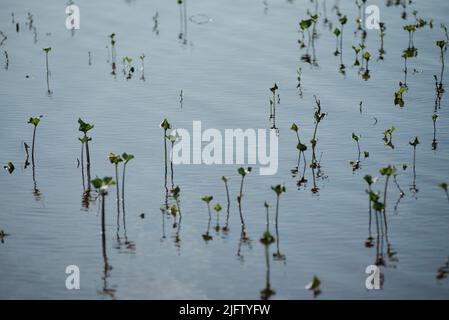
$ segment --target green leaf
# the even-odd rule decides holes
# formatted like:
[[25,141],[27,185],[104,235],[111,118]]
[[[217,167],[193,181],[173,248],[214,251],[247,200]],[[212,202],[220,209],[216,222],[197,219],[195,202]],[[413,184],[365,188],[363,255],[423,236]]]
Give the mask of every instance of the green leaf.
[[208,204],[213,200],[213,196],[205,196],[201,199]]
[[293,123],[291,126],[291,130],[297,132],[299,129],[296,123]]
[[285,186],[280,184],[279,185],[273,186],[270,188],[278,195],[279,195],[286,191]]
[[341,33],[341,30],[339,28],[335,28],[334,32],[333,32],[336,37],[339,37]]
[[160,125],[161,128],[165,130],[167,130],[171,128],[171,126],[167,119],[165,118],[161,124]]
[[80,118],[78,119],[79,127],[79,131],[84,133],[85,134],[95,126],[93,125],[85,122]]
[[109,161],[113,164],[117,165],[118,163],[123,161],[123,160],[120,155],[118,155],[114,153],[110,152],[108,156]]
[[28,121],[29,124],[34,124],[32,125],[37,126],[39,124],[42,117],[43,116],[38,116],[40,117],[30,117]]
[[217,211],[218,214],[222,209],[221,205],[218,203],[214,206],[214,210]]
[[131,154],[123,153],[122,156],[123,162],[124,160],[126,165],[127,163],[135,158],[133,154]]

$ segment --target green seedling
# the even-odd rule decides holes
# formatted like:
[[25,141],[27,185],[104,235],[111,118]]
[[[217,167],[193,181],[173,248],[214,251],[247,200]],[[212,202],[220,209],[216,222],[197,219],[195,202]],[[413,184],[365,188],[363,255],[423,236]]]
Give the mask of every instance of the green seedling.
[[[90,157],[89,142],[93,139],[87,135],[88,131],[89,131],[95,127],[93,126],[95,125],[84,122],[81,118],[78,119],[79,127],[79,131],[83,133],[83,136],[80,138],[78,138],[82,144],[81,149],[81,156],[82,170],[84,167],[83,150],[85,146],[86,156],[87,178],[88,182],[89,181],[91,180],[90,171],[91,162],[90,161]],[[90,190],[90,184],[88,184],[88,190]],[[83,175],[83,180],[84,178],[84,173]]]
[[369,52],[365,52],[363,55],[363,59],[364,59],[366,64],[366,68],[364,74],[363,73],[362,78],[366,81],[370,79],[370,77],[369,62],[371,58],[371,54]]
[[164,142],[164,150],[165,168],[165,187],[167,190],[167,176],[168,172],[167,165],[167,130],[171,128],[171,126],[167,119],[164,119],[160,125],[160,127],[164,130],[164,134],[163,138]]
[[410,189],[415,195],[418,191],[418,189],[416,187],[416,148],[420,143],[418,137],[415,137],[414,139],[409,142],[409,143],[413,148],[413,181],[412,186]]
[[386,34],[385,32],[386,30],[385,22],[379,22],[380,35],[381,45],[379,51],[379,60],[384,60],[383,55],[387,53],[386,52],[384,49],[384,38]]
[[326,114],[321,111],[321,105],[320,100],[318,100],[315,95],[314,97],[316,105],[314,114],[315,124],[313,136],[310,142],[311,142],[312,148],[312,160],[310,166],[312,170],[313,180],[314,187],[310,190],[314,193],[318,193],[319,189],[316,184],[315,171],[315,169],[317,169],[319,174],[321,166],[319,161],[316,156],[316,146],[318,141],[317,137],[317,133],[318,127],[321,121],[325,118]]
[[321,292],[321,282],[319,278],[315,275],[314,275],[311,282],[306,285],[304,289],[309,290],[313,292],[314,297],[318,296]]
[[171,143],[170,156],[170,166],[171,176],[171,180],[172,190],[174,187],[174,180],[173,161],[173,152],[174,144],[177,140],[179,137],[178,133],[176,132],[175,134],[171,134],[167,136],[167,138],[170,142]]
[[215,230],[217,231],[215,232],[219,232],[220,228],[219,221],[219,216],[222,209],[221,205],[219,204],[221,203],[217,203],[214,207],[214,209],[216,212],[216,217],[217,217]]
[[298,157],[297,164],[296,168],[292,170],[293,175],[294,174],[298,173],[300,164],[301,157],[301,153],[303,155],[304,163],[304,169],[303,178],[304,178],[306,163],[306,161],[304,153],[307,149],[307,146],[300,141],[298,130],[299,132],[299,126],[295,123],[293,123],[291,127],[291,130],[295,132],[297,139],[297,143],[296,147],[298,151]]
[[395,166],[390,165],[388,166],[380,169],[380,171],[379,171],[381,175],[386,177],[385,182],[384,194],[383,203],[383,216],[385,224],[385,230],[387,231],[386,215],[387,199],[387,192],[389,180],[391,176],[395,174],[397,170]]
[[384,134],[383,141],[385,142],[386,146],[388,146],[393,149],[394,149],[394,146],[392,142],[392,137],[393,131],[394,133],[396,129],[394,126],[390,128],[385,130],[383,133]]
[[202,235],[204,241],[208,242],[214,238],[211,236],[210,236],[209,232],[211,220],[211,216],[210,203],[213,199],[213,196],[207,196],[207,195],[202,198],[202,199],[207,205],[209,218],[208,221],[208,225],[206,233]]
[[406,87],[401,81],[399,84],[399,88],[398,90],[394,92],[394,104],[397,105],[402,108],[405,106],[405,103],[403,99],[403,95],[406,91]]
[[361,48],[359,47],[357,47],[353,45],[352,48],[354,51],[356,56],[355,59],[354,66],[360,66],[360,62],[358,58],[359,52],[360,54]]
[[270,88],[270,90],[272,94],[272,98],[270,98],[270,118],[268,119],[272,120],[272,125],[271,129],[276,129],[276,103],[279,103],[280,101],[279,94],[277,94],[278,87],[276,83],[274,83],[273,87]]
[[123,213],[125,210],[125,206],[124,202],[125,196],[125,177],[126,167],[129,161],[133,160],[135,158],[134,155],[125,153],[123,153],[121,157],[123,161],[122,183],[122,201]]
[[335,28],[333,32],[334,36],[335,34],[336,40],[336,51],[334,53],[335,56],[338,56],[340,54],[339,49],[339,38],[341,34],[341,30],[339,28]]
[[1,231],[0,229],[0,242],[3,243],[4,243],[5,236],[6,237],[11,235],[7,233],[2,229]]
[[[371,231],[372,219],[372,211],[371,206],[372,204],[371,197],[369,197],[369,227],[368,229],[369,235],[365,243],[365,244],[367,247],[371,247],[372,245],[372,240],[373,240]],[[377,182],[377,177],[373,177],[370,175],[365,175],[363,179],[365,180],[368,185],[368,189],[366,191],[368,194],[369,196],[372,191],[372,185]]]
[[34,167],[35,159],[35,149],[36,131],[37,127],[41,120],[43,116],[41,115],[38,117],[30,117],[28,121],[28,123],[33,125],[33,129],[32,146],[32,163]]
[[241,221],[241,225],[244,226],[244,221],[243,217],[241,204],[243,196],[243,188],[244,180],[247,174],[248,174],[252,171],[252,167],[245,168],[241,167],[238,170],[238,174],[242,177],[240,186],[240,190],[237,200],[239,208],[240,217]]
[[104,177],[103,179],[96,177],[97,178],[91,181],[92,186],[96,189],[101,197],[102,217],[102,233],[104,236],[105,232],[105,198],[108,194],[108,191],[109,187],[116,184],[112,177]]
[[221,178],[225,185],[226,194],[227,200],[227,214],[226,223],[223,229],[224,232],[228,232],[229,230],[229,225],[230,207],[230,198],[228,186],[228,178],[225,177],[225,176],[221,176],[223,177]]
[[117,200],[116,198],[117,204],[117,213],[118,211],[117,220],[118,223],[119,219],[119,204],[120,200],[119,191],[118,169],[118,164],[121,162],[123,162],[123,160],[121,156],[110,152],[108,156],[108,158],[111,164],[113,164],[115,168],[115,174],[116,180],[115,180],[117,184],[116,188],[116,192]]
[[354,133],[352,133],[352,138],[356,143],[358,151],[358,156],[357,160],[351,160],[350,163],[352,167],[353,172],[354,172],[359,169],[360,169],[360,163],[361,153],[359,141],[361,137],[361,135],[358,135]]
[[139,57],[139,58],[141,61],[141,69],[142,73],[140,79],[140,80],[145,81],[145,63],[144,65],[145,54],[141,54]]

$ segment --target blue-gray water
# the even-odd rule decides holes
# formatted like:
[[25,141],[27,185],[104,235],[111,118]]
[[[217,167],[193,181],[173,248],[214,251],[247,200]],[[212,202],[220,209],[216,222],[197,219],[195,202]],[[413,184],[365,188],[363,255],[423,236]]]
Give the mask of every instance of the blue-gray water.
[[[355,55],[350,46],[360,44],[360,34],[355,38],[357,8],[353,1],[340,1],[340,11],[349,17],[343,36],[343,60],[346,67],[346,77],[339,73],[340,57],[334,57],[335,37],[324,25],[323,0],[319,0],[318,38],[314,41],[319,67],[311,67],[300,59],[307,49],[299,49],[298,22],[316,9],[310,1],[268,1],[268,10],[260,0],[187,1],[187,17],[205,13],[212,20],[202,25],[187,20],[187,44],[178,39],[181,18],[176,1],[76,1],[81,11],[81,28],[72,35],[65,27],[65,2],[46,0],[38,2],[3,0],[0,5],[0,29],[7,37],[1,48],[0,93],[0,160],[3,165],[10,161],[17,167],[11,176],[4,170],[0,175],[0,229],[9,234],[0,245],[0,298],[219,298],[259,298],[266,277],[265,247],[258,241],[265,228],[265,201],[276,204],[272,185],[285,183],[286,193],[281,196],[279,215],[279,245],[285,261],[273,260],[276,244],[269,246],[270,281],[274,299],[312,299],[314,294],[303,287],[316,275],[321,279],[321,292],[317,299],[428,298],[448,298],[449,279],[436,280],[437,270],[449,261],[449,202],[438,183],[449,180],[448,96],[442,98],[437,127],[438,149],[432,150],[435,92],[434,73],[439,75],[441,64],[436,40],[446,39],[440,23],[447,23],[448,1],[420,1],[406,8],[409,20],[401,20],[402,7],[386,6],[384,1],[367,1],[380,7],[381,20],[386,22],[385,59],[378,62],[379,30],[367,30],[366,47],[373,57],[370,62],[371,78],[364,82],[353,65]],[[167,117],[174,127],[192,130],[192,120],[201,120],[204,128],[269,128],[269,88],[277,82],[281,101],[276,113],[279,130],[279,171],[274,176],[259,176],[256,169],[245,178],[243,209],[250,245],[243,244],[239,257],[240,221],[236,198],[239,191],[238,166],[175,165],[174,183],[181,187],[182,226],[178,246],[174,238],[173,218],[167,216],[162,226],[161,208],[165,200],[163,133],[158,124]],[[132,246],[125,244],[122,220],[117,238],[115,188],[111,188],[106,205],[106,255],[111,269],[106,271],[102,250],[100,202],[91,203],[89,211],[82,208],[82,174],[76,163],[80,155],[78,116],[95,125],[90,145],[93,177],[115,174],[107,156],[109,152],[130,152],[137,157],[127,165],[126,196],[126,235]],[[393,212],[399,193],[391,178],[387,199],[388,239],[395,256],[389,260],[385,240],[383,250],[387,266],[380,266],[385,279],[381,291],[368,291],[365,287],[365,267],[376,262],[376,246],[367,249],[364,243],[368,235],[368,199],[364,174],[379,176],[379,169],[390,164],[398,168],[397,180],[406,194]],[[317,150],[326,179],[318,179],[319,194],[312,194],[312,171],[306,170],[307,186],[299,191],[290,171],[297,163],[296,138],[290,127],[293,120],[300,125],[300,137],[309,147],[305,155],[310,164],[315,94],[327,116],[319,125]],[[414,39],[419,56],[408,60],[408,91],[404,94],[405,108],[393,104],[393,93],[404,78],[402,53],[409,41],[403,26],[414,22],[413,8],[421,18],[434,20],[434,27],[417,30]],[[215,232],[212,219],[209,243],[202,240],[208,224],[207,206],[200,199],[208,193],[222,205],[221,224],[225,223],[226,193],[220,177],[228,175],[231,198],[230,230],[227,236]],[[31,165],[24,169],[25,154],[22,142],[31,145],[32,126],[26,123],[30,116],[43,115],[36,137],[35,183],[41,194],[36,201]],[[81,268],[81,290],[65,289],[65,267],[74,264]],[[354,173],[348,161],[357,158],[357,147],[350,134],[361,133],[360,146],[371,155],[362,161],[362,168]],[[418,135],[416,163],[416,199],[411,190],[413,149],[408,142]],[[116,33],[117,76],[111,76],[110,33]],[[137,72],[127,81],[122,72],[122,57],[131,57]],[[44,47],[52,47],[49,58],[51,96],[47,95]],[[393,136],[394,150],[383,145],[383,130],[396,126]],[[327,0],[327,17],[337,25],[334,1]],[[38,43],[26,24],[27,12],[33,14]],[[145,81],[140,80],[139,54],[145,53]],[[296,69],[301,66],[303,98],[298,95]],[[153,16],[158,12],[158,36],[153,30]],[[11,20],[11,12],[20,26],[18,34]],[[274,211],[271,207],[271,230],[274,235]],[[383,190],[383,176],[373,190]],[[8,52],[9,65],[6,70],[3,50]],[[184,99],[181,109],[179,96],[182,89]],[[361,115],[358,102],[364,101]]]

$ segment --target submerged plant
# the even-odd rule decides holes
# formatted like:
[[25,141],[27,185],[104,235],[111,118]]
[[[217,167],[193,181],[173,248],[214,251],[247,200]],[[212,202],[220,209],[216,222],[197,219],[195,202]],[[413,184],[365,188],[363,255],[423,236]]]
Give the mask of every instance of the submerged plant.
[[396,129],[394,126],[390,128],[385,130],[383,133],[384,135],[383,140],[387,146],[388,146],[393,149],[394,149],[394,146],[392,142],[392,137],[393,131],[394,133]]

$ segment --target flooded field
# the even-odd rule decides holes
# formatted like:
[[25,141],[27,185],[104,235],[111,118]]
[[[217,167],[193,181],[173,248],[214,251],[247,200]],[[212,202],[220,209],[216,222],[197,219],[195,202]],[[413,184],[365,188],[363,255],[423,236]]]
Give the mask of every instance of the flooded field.
[[[0,172],[0,299],[58,299],[448,299],[449,289],[449,194],[449,110],[445,64],[447,59],[449,2],[443,0],[421,1],[286,0],[78,1],[72,4],[53,0],[38,1],[1,0],[0,9],[0,164],[6,168]],[[275,174],[260,175],[261,164],[172,164],[172,150],[180,140],[171,129],[184,129],[193,136],[196,121],[201,121],[201,130],[216,129],[225,137],[225,129],[266,129],[266,136],[274,132],[279,141]],[[72,265],[79,267],[80,290],[66,289],[66,267]],[[66,28],[66,7],[75,4],[79,9],[79,29]],[[367,290],[368,266],[379,269],[380,290]],[[373,15],[364,13],[370,4],[379,8],[380,29],[366,27]],[[230,148],[222,147],[223,160]]]

